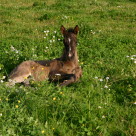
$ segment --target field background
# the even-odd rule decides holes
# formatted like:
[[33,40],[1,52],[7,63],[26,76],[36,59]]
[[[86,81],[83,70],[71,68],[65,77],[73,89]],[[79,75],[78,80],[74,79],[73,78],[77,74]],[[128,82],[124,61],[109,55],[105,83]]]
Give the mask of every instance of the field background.
[[[136,134],[135,128],[136,124],[136,40],[136,0],[36,0],[1,0],[0,3],[0,136],[135,136]],[[80,31],[78,37],[78,45],[77,47],[79,56],[80,64],[83,70],[83,75],[80,81],[67,87],[61,88],[47,81],[41,82],[32,82],[30,87],[25,87],[22,85],[17,85],[10,88],[5,85],[8,75],[12,69],[24,60],[33,60],[52,59],[61,56],[63,45],[62,40],[63,38],[60,32],[60,26],[63,25],[67,28],[79,25]]]

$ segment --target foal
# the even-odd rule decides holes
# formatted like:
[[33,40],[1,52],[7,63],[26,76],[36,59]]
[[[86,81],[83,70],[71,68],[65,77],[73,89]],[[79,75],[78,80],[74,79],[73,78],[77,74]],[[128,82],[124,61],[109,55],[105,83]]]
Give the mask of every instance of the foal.
[[34,77],[32,78],[36,81],[42,81],[48,79],[51,81],[61,81],[60,86],[65,86],[75,82],[81,77],[82,73],[82,71],[78,63],[78,57],[76,49],[77,41],[77,34],[79,30],[78,26],[75,26],[75,28],[66,30],[64,26],[61,26],[61,32],[63,35],[64,39],[63,41],[64,45],[64,49],[63,53],[61,57],[53,60],[49,60],[33,61],[30,60],[26,61],[23,62],[19,65],[10,73],[9,78],[9,85],[14,85],[15,83],[19,83],[23,82],[26,85],[30,84],[29,83],[29,77]]

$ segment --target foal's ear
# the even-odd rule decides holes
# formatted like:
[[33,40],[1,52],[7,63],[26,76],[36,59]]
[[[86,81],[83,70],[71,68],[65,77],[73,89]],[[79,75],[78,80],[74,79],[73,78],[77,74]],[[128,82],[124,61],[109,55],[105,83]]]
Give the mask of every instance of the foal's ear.
[[62,25],[60,29],[62,34],[64,35],[66,32],[66,30],[64,26]]
[[77,34],[79,30],[79,28],[77,24],[74,29],[74,33]]

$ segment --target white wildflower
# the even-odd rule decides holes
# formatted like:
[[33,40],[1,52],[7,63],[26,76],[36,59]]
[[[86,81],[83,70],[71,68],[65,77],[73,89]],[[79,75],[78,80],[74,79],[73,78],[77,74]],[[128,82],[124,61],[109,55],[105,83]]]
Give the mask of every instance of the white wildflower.
[[55,38],[55,36],[52,37]]
[[18,55],[19,51],[18,50],[15,51]]
[[102,82],[103,80],[104,79],[100,79],[98,80]]
[[131,58],[131,60],[134,60],[134,58]]
[[10,47],[12,51],[15,51],[15,49],[11,44],[11,47]]
[[105,84],[104,88],[108,88],[107,84],[106,86]]
[[105,118],[104,114],[102,117],[103,118]]
[[109,80],[109,77],[106,77],[106,80]]
[[136,100],[135,102],[132,104],[136,104]]
[[128,58],[131,56],[126,56]]
[[1,80],[0,81],[2,83],[5,81]]
[[43,38],[46,39],[46,37]]
[[6,77],[7,76],[3,76],[2,79],[5,79]]
[[96,79],[98,79],[97,75],[95,78]]
[[136,60],[134,60],[135,65],[136,64]]
[[2,113],[0,113],[0,116],[2,116]]
[[136,57],[136,55],[132,55],[132,57]]
[[97,107],[100,109],[103,107],[99,106]]
[[48,49],[47,45],[45,48]]
[[57,33],[57,31],[54,31],[54,33]]

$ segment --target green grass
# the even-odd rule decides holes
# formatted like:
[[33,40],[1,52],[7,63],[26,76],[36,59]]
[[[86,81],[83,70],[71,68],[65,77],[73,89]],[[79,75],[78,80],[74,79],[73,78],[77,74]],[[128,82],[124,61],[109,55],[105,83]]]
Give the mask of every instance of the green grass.
[[[42,0],[38,1],[30,0],[1,0],[0,7],[1,14],[0,15],[0,89],[0,136],[84,136],[132,136],[136,135],[135,127],[136,123],[136,104],[136,34],[136,4],[135,0],[79,0]],[[60,25],[63,25],[67,28],[79,25],[80,31],[78,37],[78,45],[77,47],[79,56],[80,64],[83,70],[83,75],[79,83],[73,84],[67,87],[61,88],[47,81],[41,82],[32,82],[30,87],[26,87],[19,85],[10,88],[5,85],[6,79],[13,68],[23,61],[30,60],[52,59],[61,56],[63,45],[60,30]]]

